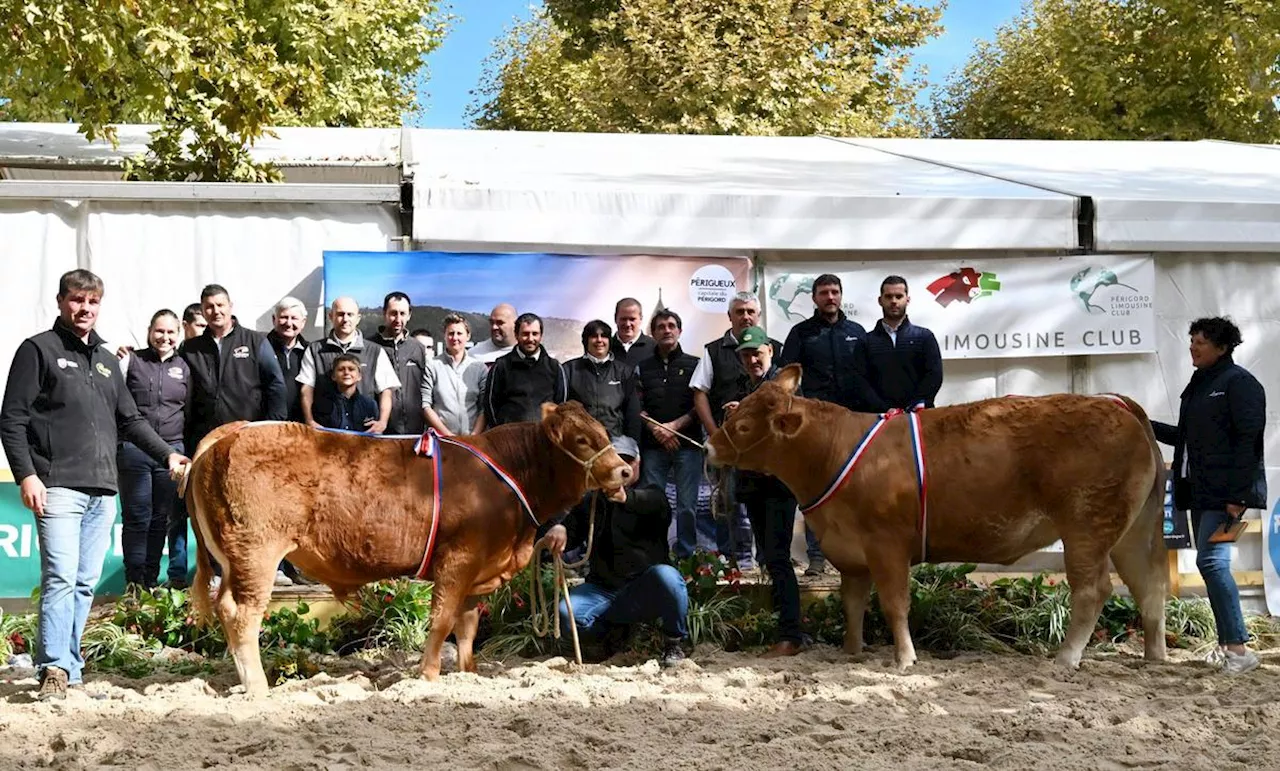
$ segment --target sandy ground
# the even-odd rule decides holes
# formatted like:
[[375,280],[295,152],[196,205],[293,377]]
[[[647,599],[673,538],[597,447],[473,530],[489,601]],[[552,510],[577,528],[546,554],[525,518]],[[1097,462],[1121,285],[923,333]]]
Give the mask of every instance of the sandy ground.
[[1078,673],[1064,674],[1045,658],[967,654],[945,659],[928,655],[906,675],[889,669],[887,647],[854,658],[820,645],[794,659],[765,661],[746,653],[699,652],[693,660],[665,673],[652,661],[575,667],[560,659],[483,664],[480,675],[449,674],[436,684],[416,679],[411,659],[331,662],[328,673],[282,685],[261,701],[227,692],[236,681],[230,669],[199,679],[165,675],[139,680],[110,676],[93,677],[63,703],[43,704],[32,701],[30,671],[0,671],[0,769],[125,767],[138,769],[233,768],[317,769],[363,767],[393,768],[588,769],[975,769],[1271,768],[1280,763],[1280,657],[1246,676],[1226,677],[1179,651],[1173,663],[1148,667],[1133,653],[1089,654]]

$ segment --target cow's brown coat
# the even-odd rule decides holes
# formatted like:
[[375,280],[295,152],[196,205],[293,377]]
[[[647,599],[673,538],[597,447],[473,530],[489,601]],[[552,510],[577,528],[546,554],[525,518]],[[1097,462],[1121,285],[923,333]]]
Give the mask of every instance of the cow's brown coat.
[[[1001,398],[921,412],[928,468],[928,561],[1006,563],[1062,539],[1067,578],[1072,590],[1071,622],[1058,661],[1076,667],[1111,589],[1108,555],[1141,607],[1147,659],[1165,659],[1164,612],[1167,554],[1162,535],[1164,466],[1145,412],[1126,398],[1127,409],[1108,397],[1057,395],[1033,398]],[[898,666],[907,668],[916,658],[908,627],[909,567],[920,555],[918,487],[906,418],[892,419],[864,454],[842,490],[807,517],[829,561],[840,570],[847,623],[845,650],[861,652],[863,618],[873,580],[893,632]],[[746,399],[708,442],[712,462],[775,474],[805,503],[818,498],[877,417],[794,396],[802,372],[792,364]]]
[[[258,648],[259,627],[269,599],[278,562],[286,557],[308,575],[330,586],[341,599],[370,581],[414,574],[424,554],[434,491],[430,461],[413,455],[413,439],[387,439],[317,431],[295,423],[238,423],[220,427],[202,442],[182,484],[199,544],[218,560],[224,575],[212,605],[223,625],[242,683],[251,694],[267,691]],[[530,561],[536,529],[512,492],[464,448],[442,446],[444,494],[436,545],[426,578],[434,581],[431,630],[420,669],[431,680],[439,676],[441,646],[451,631],[457,636],[460,670],[474,671],[473,643],[479,620],[477,601],[506,582]],[[591,487],[619,489],[632,471],[611,448],[605,430],[574,401],[560,406],[544,405],[544,421],[500,427],[466,440],[482,450],[518,481],[540,523],[566,510]],[[199,617],[209,619],[211,569],[200,559],[192,592]],[[596,455],[589,469],[583,464]]]

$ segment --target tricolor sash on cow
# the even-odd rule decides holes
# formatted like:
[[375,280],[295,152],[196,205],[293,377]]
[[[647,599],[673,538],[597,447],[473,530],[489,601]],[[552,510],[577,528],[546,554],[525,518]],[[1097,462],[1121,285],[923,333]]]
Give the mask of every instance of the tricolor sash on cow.
[[921,536],[921,561],[925,561],[927,553],[927,476],[925,458],[925,446],[919,412],[923,405],[919,405],[906,412],[895,408],[881,414],[879,418],[864,434],[838,472],[823,492],[810,502],[799,507],[802,514],[806,515],[826,504],[846,483],[858,462],[874,440],[894,417],[904,414],[908,417],[912,447],[912,455],[918,483],[920,512],[918,525]]
[[443,497],[443,480],[442,461],[440,447],[442,443],[462,448],[481,461],[516,497],[523,511],[528,517],[536,529],[539,524],[522,489],[516,480],[483,452],[470,444],[439,435],[433,427],[420,437],[414,446],[415,454],[431,459],[433,466],[434,492],[432,508],[432,517],[427,544],[422,561],[414,577],[422,579],[426,574],[434,547]]

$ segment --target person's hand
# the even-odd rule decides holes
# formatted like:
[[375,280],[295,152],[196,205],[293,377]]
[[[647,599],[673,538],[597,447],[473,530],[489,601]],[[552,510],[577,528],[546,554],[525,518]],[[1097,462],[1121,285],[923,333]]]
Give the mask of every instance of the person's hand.
[[313,420],[307,420],[306,423],[310,428],[317,429],[321,429],[323,428],[317,421]]
[[177,471],[183,466],[190,464],[191,460],[183,454],[174,452],[167,457],[167,464],[171,474]]
[[37,475],[31,474],[23,479],[20,484],[20,495],[24,506],[30,510],[38,517],[43,516],[47,502],[47,489]]
[[125,345],[121,345],[116,349],[115,354],[120,361],[132,354],[134,350],[133,346]]
[[386,431],[387,422],[382,420],[367,419],[365,423],[366,429],[367,432],[373,434],[382,434]]
[[1240,518],[1247,509],[1247,507],[1238,504],[1230,503],[1224,506],[1224,508],[1227,514],[1236,519]]
[[561,556],[567,543],[567,529],[562,525],[554,525],[544,536],[542,540],[553,556]]

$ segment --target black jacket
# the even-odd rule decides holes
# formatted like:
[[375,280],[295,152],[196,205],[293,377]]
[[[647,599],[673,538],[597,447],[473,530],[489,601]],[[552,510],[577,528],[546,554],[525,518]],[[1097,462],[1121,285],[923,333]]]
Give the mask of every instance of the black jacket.
[[487,427],[519,422],[541,420],[541,404],[549,402],[559,404],[567,400],[565,373],[559,362],[540,346],[536,360],[525,356],[518,347],[497,359],[489,370],[483,391]]
[[265,335],[236,324],[222,341],[221,352],[211,329],[205,329],[204,334],[186,341],[182,348],[182,355],[191,369],[191,394],[187,401],[187,445],[193,453],[197,444],[211,431],[219,426],[239,420],[286,420],[289,416],[285,403],[284,380],[276,355]]
[[422,400],[422,382],[426,367],[426,349],[418,340],[407,336],[399,341],[383,335],[381,329],[368,339],[384,348],[401,382],[401,387],[393,391],[391,411],[386,433],[394,435],[421,435],[425,430]]
[[189,366],[181,356],[175,355],[162,362],[158,354],[148,347],[134,351],[125,374],[125,384],[142,415],[162,439],[171,444],[184,440],[185,414],[190,384]]
[[[594,541],[588,564],[588,581],[615,591],[638,577],[653,565],[669,564],[667,535],[671,520],[670,506],[664,490],[655,486],[638,486],[628,489],[626,503],[612,502],[600,495],[594,533]],[[570,511],[564,522],[569,544],[586,543],[592,498],[600,494],[595,493],[588,496]]]
[[[687,414],[693,418],[680,433],[699,440],[703,438],[703,428],[694,411],[693,394],[689,384],[698,363],[698,357],[686,353],[677,345],[665,359],[655,350],[654,355],[638,364],[637,378],[642,410],[651,418],[660,422],[669,422]],[[650,431],[642,431],[642,448],[660,447]],[[682,439],[680,444],[686,448],[695,446]]]
[[610,342],[610,350],[616,359],[627,365],[633,370],[643,361],[653,356],[656,348],[656,341],[647,334],[641,333],[628,350],[624,346],[615,333]]
[[1222,510],[1227,503],[1234,503],[1250,508],[1266,508],[1267,489],[1263,463],[1263,434],[1266,413],[1265,392],[1262,386],[1247,370],[1235,364],[1230,355],[1226,355],[1212,366],[1196,371],[1182,393],[1178,425],[1151,421],[1158,440],[1175,448],[1173,466],[1175,508],[1181,510]]
[[300,391],[301,385],[296,379],[300,371],[302,359],[309,342],[299,334],[292,349],[286,349],[283,338],[273,330],[265,336],[271,345],[284,380],[287,420],[294,422],[304,422],[301,406]]
[[563,367],[566,381],[567,399],[579,401],[593,417],[601,423],[610,437],[627,436],[639,443],[641,430],[640,405],[634,368],[615,358],[600,365],[583,356],[566,362]]
[[808,397],[834,403],[858,412],[876,412],[884,409],[881,398],[870,386],[868,378],[867,332],[860,324],[847,318],[842,310],[834,323],[828,322],[818,313],[794,326],[776,360],[779,368],[794,363],[802,364],[805,392]]
[[97,332],[90,332],[87,346],[59,318],[51,329],[23,341],[14,356],[0,410],[0,438],[16,483],[34,474],[48,487],[65,487],[88,492],[113,493],[117,492],[117,445],[120,437],[135,444],[158,462],[163,463],[173,451],[149,425],[126,388],[116,357],[104,349]]
[[872,387],[883,401],[880,410],[892,407],[907,409],[920,402],[931,408],[935,406],[935,398],[943,383],[943,364],[939,346],[935,336],[929,329],[912,324],[905,318],[896,332],[896,344],[881,323],[877,323],[867,335],[868,359],[868,373]]

